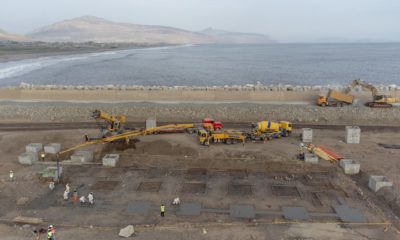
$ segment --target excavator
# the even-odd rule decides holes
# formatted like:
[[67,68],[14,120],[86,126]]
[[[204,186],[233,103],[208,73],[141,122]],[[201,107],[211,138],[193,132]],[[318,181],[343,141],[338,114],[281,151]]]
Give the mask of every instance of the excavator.
[[372,102],[368,102],[367,101],[366,106],[374,108],[389,108],[393,106],[392,104],[400,102],[400,99],[392,96],[384,95],[379,95],[378,92],[377,88],[371,84],[367,83],[364,82],[359,79],[355,79],[357,80],[353,80],[353,81],[349,87],[345,89],[344,93],[347,94],[351,91],[354,87],[359,86],[370,91],[371,91],[373,99]]
[[92,113],[92,117],[96,120],[103,120],[107,123],[107,127],[101,129],[101,136],[102,138],[118,134],[123,133],[124,129],[124,126],[126,122],[126,116],[123,115],[117,116],[110,115],[105,112],[98,110],[94,110]]

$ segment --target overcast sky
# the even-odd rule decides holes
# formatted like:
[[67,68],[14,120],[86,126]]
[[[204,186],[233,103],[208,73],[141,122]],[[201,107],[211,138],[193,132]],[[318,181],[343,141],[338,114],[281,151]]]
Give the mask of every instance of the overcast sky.
[[250,32],[266,34],[279,41],[286,42],[309,42],[333,39],[346,40],[400,41],[400,0],[0,0],[0,28],[14,33],[27,33],[39,27],[65,19],[88,15],[100,17],[114,21],[156,25],[166,25],[195,31],[210,27],[241,32]]

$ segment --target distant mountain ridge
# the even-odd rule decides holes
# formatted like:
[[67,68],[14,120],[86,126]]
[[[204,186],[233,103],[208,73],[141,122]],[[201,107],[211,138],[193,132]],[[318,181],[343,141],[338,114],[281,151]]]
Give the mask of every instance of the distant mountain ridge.
[[210,28],[208,28],[200,32],[206,35],[211,36],[215,42],[216,43],[220,43],[241,44],[254,44],[271,43],[276,42],[269,37],[269,36],[261,34],[251,33],[246,33],[232,32]]
[[9,33],[1,29],[0,30],[0,41],[27,41],[28,39],[27,37],[22,35]]
[[200,32],[195,32],[182,29],[164,26],[131,24],[127,23],[119,23],[96,17],[90,16],[85,16],[77,18],[61,21],[38,29],[28,34],[28,37],[35,41],[56,42],[88,42],[90,41],[102,43],[109,42],[126,42],[135,43],[156,44],[160,43],[169,44],[197,44],[220,43],[241,44],[264,43],[269,43],[273,42],[268,36],[259,34],[243,33],[237,33],[209,28]]

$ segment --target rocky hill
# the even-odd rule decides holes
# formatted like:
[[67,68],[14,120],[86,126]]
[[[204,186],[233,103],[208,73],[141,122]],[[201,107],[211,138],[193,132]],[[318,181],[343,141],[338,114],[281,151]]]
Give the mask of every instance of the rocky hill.
[[269,36],[260,34],[248,33],[229,32],[227,31],[214,29],[212,28],[208,28],[200,32],[211,37],[215,43],[236,44],[258,44],[271,43],[275,42]]
[[118,23],[95,17],[89,16],[82,17],[58,22],[51,25],[40,28],[29,34],[30,37],[35,40],[53,42],[86,42],[90,41],[97,42],[125,42],[138,43],[155,44],[159,43],[172,44],[203,43],[210,43],[211,41],[209,37],[203,34],[188,31],[171,27],[143,25],[123,23]]
[[258,34],[242,33],[235,33],[219,30],[215,30],[210,28],[200,32],[194,32],[171,27],[163,26],[144,25],[112,22],[101,18],[89,16],[85,16],[55,23],[51,25],[40,28],[29,34],[33,40],[49,42],[88,42],[90,41],[103,43],[108,42],[123,42],[153,44],[196,44],[219,43],[237,44],[268,43],[273,41],[267,36]]
[[5,31],[1,29],[0,30],[0,41],[26,41],[27,39],[28,38],[22,35],[16,34],[12,34]]

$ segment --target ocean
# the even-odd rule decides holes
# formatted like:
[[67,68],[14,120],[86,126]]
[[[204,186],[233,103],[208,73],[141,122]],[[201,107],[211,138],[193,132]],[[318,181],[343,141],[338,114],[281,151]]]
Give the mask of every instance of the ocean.
[[134,85],[157,86],[214,86],[254,84],[258,82],[265,85],[276,84],[307,85],[345,85],[358,78],[374,84],[400,84],[400,43],[353,43],[351,44],[279,44],[257,45],[192,45],[125,50],[119,51],[62,56],[47,57],[0,63],[0,86],[17,86],[22,82],[33,84],[66,85]]

